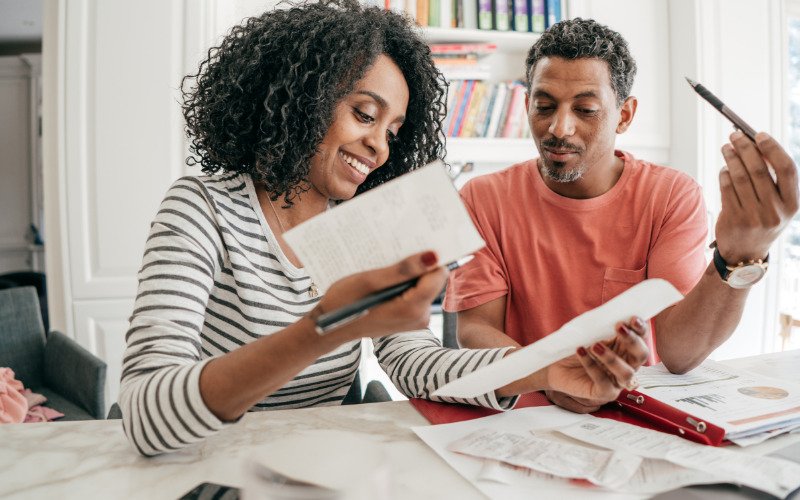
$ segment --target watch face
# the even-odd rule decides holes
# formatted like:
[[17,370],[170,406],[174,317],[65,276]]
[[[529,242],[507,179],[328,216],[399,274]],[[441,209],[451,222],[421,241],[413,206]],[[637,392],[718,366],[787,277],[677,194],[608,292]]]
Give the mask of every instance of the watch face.
[[764,268],[759,265],[747,265],[733,270],[728,277],[727,281],[729,285],[734,288],[748,288],[757,282],[765,275],[766,271]]

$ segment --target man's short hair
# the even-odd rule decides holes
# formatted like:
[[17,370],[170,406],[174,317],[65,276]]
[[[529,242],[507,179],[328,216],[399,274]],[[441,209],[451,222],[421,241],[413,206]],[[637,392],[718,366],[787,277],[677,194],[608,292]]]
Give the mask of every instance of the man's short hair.
[[603,60],[608,64],[612,89],[616,95],[618,107],[630,94],[637,68],[626,41],[619,33],[591,19],[576,18],[558,22],[545,31],[529,50],[526,60],[526,86],[530,91],[533,72],[538,61],[546,57],[557,57],[570,60],[585,58],[597,58]]

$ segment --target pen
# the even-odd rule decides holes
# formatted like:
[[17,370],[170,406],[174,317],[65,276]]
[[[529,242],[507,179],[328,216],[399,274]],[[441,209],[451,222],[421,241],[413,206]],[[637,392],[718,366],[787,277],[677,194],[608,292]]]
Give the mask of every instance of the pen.
[[718,98],[702,85],[686,77],[685,77],[690,86],[704,99],[708,102],[732,123],[736,129],[740,130],[755,143],[756,131],[751,127],[740,117],[729,108]]
[[[330,312],[321,314],[316,320],[316,325],[315,330],[319,335],[323,335],[334,329],[351,322],[367,314],[370,308],[393,299],[414,286],[417,282],[419,278],[414,278],[406,281],[370,294],[363,298],[353,303]],[[472,260],[473,256],[469,255],[446,265],[447,269],[451,271],[463,265]]]

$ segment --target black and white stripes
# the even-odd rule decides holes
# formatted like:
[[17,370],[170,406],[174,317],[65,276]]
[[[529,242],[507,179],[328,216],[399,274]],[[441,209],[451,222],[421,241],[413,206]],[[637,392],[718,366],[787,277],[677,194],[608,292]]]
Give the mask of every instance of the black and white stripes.
[[[292,265],[281,251],[261,212],[250,177],[238,175],[181,178],[168,192],[151,227],[140,272],[138,293],[126,338],[127,346],[123,360],[120,399],[126,434],[141,454],[152,455],[181,448],[201,440],[226,426],[204,404],[199,391],[199,375],[206,361],[298,321],[321,299],[309,297],[310,278],[301,269]],[[506,349],[470,350],[444,350],[429,331],[417,331],[376,339],[374,348],[379,361],[399,389],[409,397],[427,397],[441,384],[502,357]],[[360,361],[360,343],[356,341],[339,347],[299,373],[292,381],[254,406],[253,410],[292,408],[340,404],[352,382]],[[470,402],[503,410],[512,400],[497,401],[492,393]]]

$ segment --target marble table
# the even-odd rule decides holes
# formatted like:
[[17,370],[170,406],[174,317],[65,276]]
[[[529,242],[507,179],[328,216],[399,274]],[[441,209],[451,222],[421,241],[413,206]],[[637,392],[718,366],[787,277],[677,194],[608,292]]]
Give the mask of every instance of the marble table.
[[[371,439],[386,451],[393,500],[456,498],[466,500],[485,498],[415,436],[410,427],[428,424],[406,400],[394,402],[253,413],[248,414],[236,425],[231,426],[194,448],[152,458],[140,457],[126,441],[120,420],[4,425],[0,427],[0,499],[56,498],[63,499],[118,498],[177,499],[203,481],[240,486],[246,481],[243,464],[254,452],[268,450],[271,443],[292,435],[317,430],[336,430]],[[341,449],[341,459],[347,461],[350,450]],[[309,465],[314,467],[314,456],[308,456]]]

